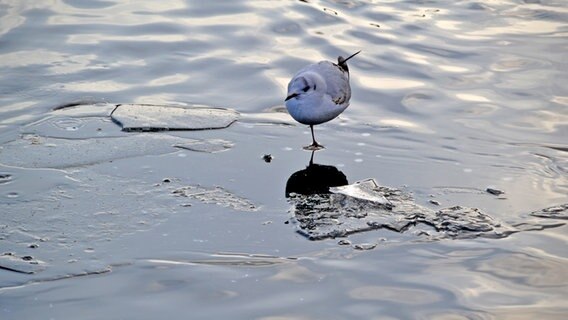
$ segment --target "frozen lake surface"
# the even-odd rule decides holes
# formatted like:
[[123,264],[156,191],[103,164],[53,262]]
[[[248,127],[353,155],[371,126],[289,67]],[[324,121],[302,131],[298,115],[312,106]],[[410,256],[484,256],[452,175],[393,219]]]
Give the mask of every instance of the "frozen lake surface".
[[[153,319],[157,318],[262,319],[563,319],[567,313],[568,283],[568,85],[568,6],[563,0],[435,1],[51,1],[0,0],[0,319]],[[283,106],[288,80],[306,64],[359,51],[364,50],[350,61],[352,96],[350,107],[338,118],[315,128],[318,141],[327,147],[313,154],[301,148],[311,142],[310,129],[291,120]]]

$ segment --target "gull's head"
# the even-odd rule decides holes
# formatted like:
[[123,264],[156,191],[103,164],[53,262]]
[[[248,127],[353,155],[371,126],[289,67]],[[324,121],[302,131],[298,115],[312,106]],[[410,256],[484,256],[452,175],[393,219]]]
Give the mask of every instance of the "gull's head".
[[301,100],[310,97],[318,96],[322,96],[326,89],[326,84],[324,80],[320,75],[313,72],[307,72],[297,75],[292,79],[288,85],[288,89],[287,96],[285,101],[292,99],[296,99]]
[[338,57],[338,66],[342,69],[347,72],[349,72],[349,67],[348,69],[347,61],[352,58],[356,55],[362,51],[360,49],[359,51],[353,54],[347,58],[344,58],[341,56]]

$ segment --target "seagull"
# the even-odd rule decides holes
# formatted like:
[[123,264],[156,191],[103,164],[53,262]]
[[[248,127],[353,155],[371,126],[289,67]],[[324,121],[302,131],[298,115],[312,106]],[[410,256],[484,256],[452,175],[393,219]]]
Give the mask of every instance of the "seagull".
[[298,71],[291,80],[288,85],[287,96],[285,100],[286,107],[290,115],[298,122],[310,126],[313,143],[303,148],[307,150],[318,150],[324,147],[317,143],[315,139],[313,126],[329,121],[335,118],[345,110],[349,105],[349,101],[351,96],[351,90],[349,82],[349,72],[347,61],[362,51],[361,50],[346,58],[339,56],[337,63],[326,61],[321,61],[307,66]]

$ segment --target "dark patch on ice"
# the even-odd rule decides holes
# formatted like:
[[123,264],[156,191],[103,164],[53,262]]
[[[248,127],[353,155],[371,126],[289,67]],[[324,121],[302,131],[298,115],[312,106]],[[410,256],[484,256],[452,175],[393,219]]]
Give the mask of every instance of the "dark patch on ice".
[[152,132],[159,131],[199,130],[220,129],[225,128],[229,126],[238,119],[239,113],[233,110],[222,108],[215,108],[203,106],[180,107],[174,106],[166,106],[142,104],[120,104],[112,111],[110,116],[114,122],[121,126],[123,131],[130,132],[136,131],[139,132],[148,131]]
[[334,187],[347,185],[348,181],[344,173],[333,166],[310,163],[307,167],[292,174],[287,181],[285,193],[288,198],[292,193],[304,195],[319,194],[325,194],[330,193],[330,187]]
[[478,209],[459,206],[434,210],[416,204],[410,195],[398,189],[377,185],[374,180],[368,179],[347,186],[329,189],[334,193],[326,193],[307,195],[296,193],[290,193],[290,200],[294,206],[293,210],[294,218],[299,228],[298,232],[311,240],[319,240],[347,236],[356,233],[380,229],[393,231],[399,233],[404,233],[412,230],[417,235],[424,235],[431,239],[438,239],[449,238],[454,239],[484,237],[489,238],[502,238],[520,230],[494,219]]

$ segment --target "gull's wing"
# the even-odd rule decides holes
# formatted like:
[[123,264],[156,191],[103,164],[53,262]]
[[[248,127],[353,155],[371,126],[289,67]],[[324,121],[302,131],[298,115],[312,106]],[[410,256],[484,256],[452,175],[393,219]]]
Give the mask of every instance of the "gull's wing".
[[331,99],[336,105],[348,104],[351,96],[351,89],[349,83],[349,73],[330,61],[322,61],[313,65],[314,67],[313,71],[319,72],[326,81],[327,87],[327,93],[331,98]]
[[[337,64],[327,61],[320,61],[320,62],[306,66],[297,72],[293,79],[306,72],[314,72],[319,74],[326,80],[327,90],[326,94],[330,96],[330,100],[337,105],[348,105],[351,95],[351,89],[349,83],[349,73],[341,68]],[[292,80],[288,85],[288,91],[292,82]]]

